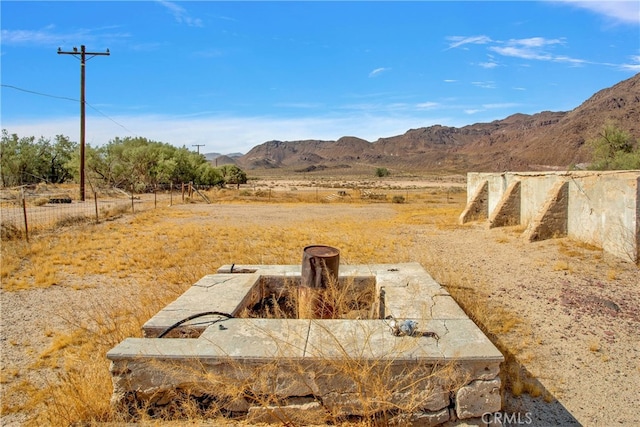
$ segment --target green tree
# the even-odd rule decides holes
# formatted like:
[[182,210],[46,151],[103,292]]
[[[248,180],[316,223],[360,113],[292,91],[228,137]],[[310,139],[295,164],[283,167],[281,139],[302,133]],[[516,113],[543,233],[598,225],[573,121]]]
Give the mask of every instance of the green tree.
[[198,174],[197,178],[195,182],[198,184],[216,186],[216,185],[220,186],[225,183],[221,171],[213,167],[207,162],[201,164],[198,168]]
[[56,135],[55,142],[52,146],[48,157],[50,170],[49,173],[49,181],[55,183],[63,183],[73,178],[73,170],[70,166],[70,162],[73,158],[75,153],[79,150],[79,144],[70,140],[69,138],[63,135]]
[[590,169],[599,170],[611,170],[640,169],[640,142],[634,141],[629,133],[621,129],[612,123],[606,123],[598,137],[590,142],[593,152],[593,160]]
[[9,135],[7,129],[2,129],[2,134],[0,144],[0,179],[3,187],[18,185],[19,181],[18,162],[17,164],[19,140],[17,134],[13,134]]
[[[97,147],[85,146],[85,174],[91,186],[111,186],[141,191],[155,187],[159,183],[182,183],[190,182],[207,185],[221,185],[227,182],[240,184],[246,182],[246,174],[236,166],[222,170],[212,167],[203,155],[190,151],[185,147],[179,148],[166,143],[152,141],[142,137],[117,137],[102,146]],[[78,145],[62,135],[56,135],[54,142],[43,137],[36,141],[34,137],[19,137],[3,129],[0,148],[0,179],[3,186],[11,186],[46,181],[58,183],[73,179],[79,182],[80,164]]]
[[4,186],[9,186],[36,183],[47,180],[50,170],[50,162],[52,150],[50,140],[41,137],[37,142],[33,136],[19,138],[17,134],[13,134],[9,135],[5,128],[2,133],[0,153],[2,172],[2,182]]
[[226,184],[234,184],[239,188],[240,184],[245,184],[247,181],[247,177],[245,172],[240,168],[236,165],[227,164],[222,166],[219,168]]

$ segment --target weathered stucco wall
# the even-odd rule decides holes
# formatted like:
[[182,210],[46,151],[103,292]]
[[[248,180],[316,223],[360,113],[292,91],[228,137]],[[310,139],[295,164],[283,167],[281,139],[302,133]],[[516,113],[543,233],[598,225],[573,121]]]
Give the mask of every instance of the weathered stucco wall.
[[[507,194],[507,189],[514,181],[519,181],[520,212],[510,212],[517,217],[514,222],[528,227],[525,233],[532,240],[538,240],[534,227],[547,226],[548,218],[558,220],[558,212],[545,216],[545,211],[558,208],[556,199],[568,204],[559,207],[566,210],[565,224],[551,224],[551,228],[557,230],[557,235],[563,235],[601,247],[606,251],[625,259],[638,262],[638,249],[640,245],[640,171],[573,171],[571,172],[520,172],[492,173],[469,173],[467,177],[467,204],[466,213],[474,204],[474,195],[486,182],[488,186],[488,201],[484,204],[487,210],[483,217],[490,219],[495,218],[497,214],[509,214],[509,212],[497,212],[510,204],[505,202],[507,197],[514,198],[513,194]],[[566,182],[566,200],[558,193]],[[466,222],[468,215],[462,214],[460,222]],[[506,222],[502,220],[498,224]]]

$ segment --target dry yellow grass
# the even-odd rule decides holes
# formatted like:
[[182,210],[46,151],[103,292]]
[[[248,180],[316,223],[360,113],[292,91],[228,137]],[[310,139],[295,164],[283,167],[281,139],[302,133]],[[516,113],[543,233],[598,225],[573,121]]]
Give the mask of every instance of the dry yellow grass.
[[[382,219],[364,217],[326,222],[292,222],[275,226],[241,226],[229,221],[223,223],[189,222],[192,212],[164,207],[127,216],[118,221],[79,225],[55,234],[40,236],[28,244],[21,241],[4,242],[2,246],[2,287],[6,292],[54,285],[79,286],[76,282],[95,275],[111,278],[116,293],[121,285],[136,282],[137,297],[110,303],[95,303],[90,320],[78,321],[70,309],[58,313],[64,326],[60,331],[46,331],[52,338],[51,344],[29,368],[35,370],[54,369],[55,376],[47,375],[44,388],[27,381],[12,382],[12,392],[26,397],[26,401],[5,399],[2,404],[2,412],[25,411],[32,414],[29,425],[67,425],[80,422],[122,421],[121,416],[108,404],[112,388],[105,353],[124,338],[138,336],[144,322],[198,279],[225,264],[296,264],[300,262],[300,251],[305,242],[315,242],[320,235],[324,244],[340,247],[346,264],[418,261],[445,286],[467,312],[505,353],[508,361],[504,379],[514,392],[537,392],[523,373],[516,356],[527,353],[530,331],[517,315],[494,305],[483,292],[482,287],[457,270],[453,260],[440,260],[428,252],[417,251],[409,231],[399,231],[399,225],[430,225],[440,229],[455,228],[464,203],[464,192],[428,194],[412,193],[405,204],[388,204],[395,212],[394,216]],[[270,195],[241,195],[238,191],[218,190],[208,196],[222,203],[269,203],[292,204],[301,209],[322,196],[313,192],[274,192]],[[3,371],[3,381],[12,381],[22,377],[19,371]],[[358,199],[349,203],[366,203]]]

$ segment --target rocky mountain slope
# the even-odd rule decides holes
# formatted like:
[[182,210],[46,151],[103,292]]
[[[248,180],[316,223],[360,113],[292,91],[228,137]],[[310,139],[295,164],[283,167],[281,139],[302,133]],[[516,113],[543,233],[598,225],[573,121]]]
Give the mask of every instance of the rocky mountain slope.
[[635,138],[640,139],[640,73],[633,77],[598,92],[574,110],[567,112],[554,112],[546,111],[531,115],[517,114],[489,123],[478,123],[458,128],[437,125],[408,131],[404,134],[371,142],[354,137],[343,137],[336,141],[307,140],[303,141],[269,141],[255,147],[237,160],[238,165],[247,169],[268,168],[291,168],[295,170],[315,170],[330,167],[348,167],[356,165],[377,167],[382,166],[405,170],[439,171],[444,170],[464,172],[469,170],[482,171],[564,169],[571,165],[589,162],[592,153],[587,142],[596,137],[606,122],[610,121],[627,131]]

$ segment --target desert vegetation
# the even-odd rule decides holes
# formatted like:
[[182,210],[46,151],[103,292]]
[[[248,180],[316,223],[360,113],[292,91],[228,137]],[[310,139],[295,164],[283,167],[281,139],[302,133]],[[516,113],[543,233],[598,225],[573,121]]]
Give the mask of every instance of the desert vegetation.
[[610,122],[604,125],[598,136],[590,141],[593,151],[593,162],[589,168],[599,170],[625,170],[640,169],[640,141],[633,138],[631,134],[613,123]]
[[[141,192],[163,184],[193,183],[210,186],[246,183],[246,173],[234,165],[211,166],[204,156],[189,150],[185,147],[178,148],[170,144],[154,141],[141,137],[117,137],[104,145],[94,147],[88,144],[85,149],[85,177],[93,188],[107,188],[116,187]],[[0,145],[0,179],[3,187],[42,183],[65,183],[79,180],[80,164],[78,144],[63,135],[57,135],[53,141],[47,138],[21,137],[3,129]]]

